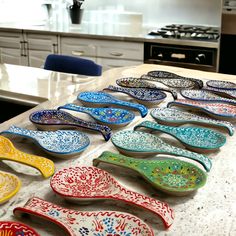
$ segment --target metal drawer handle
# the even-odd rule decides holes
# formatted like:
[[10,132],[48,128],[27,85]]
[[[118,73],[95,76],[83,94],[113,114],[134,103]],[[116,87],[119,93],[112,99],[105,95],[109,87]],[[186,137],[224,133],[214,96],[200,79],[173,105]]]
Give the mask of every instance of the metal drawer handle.
[[79,56],[84,55],[84,51],[72,51],[72,55],[74,55]]
[[124,55],[122,54],[124,53],[115,52],[111,52],[110,55],[119,57]]

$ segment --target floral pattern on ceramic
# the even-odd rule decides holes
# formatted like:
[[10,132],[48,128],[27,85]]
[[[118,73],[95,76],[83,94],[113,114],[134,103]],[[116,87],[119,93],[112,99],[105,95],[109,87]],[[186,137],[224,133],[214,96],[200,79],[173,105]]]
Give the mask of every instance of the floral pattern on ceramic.
[[[21,186],[21,182],[19,178],[16,176],[12,174],[6,172],[0,171],[0,204],[2,204],[7,201],[16,194],[19,190]],[[0,228],[1,230],[1,226]]]
[[214,150],[219,148],[224,145],[226,141],[226,137],[222,134],[218,132],[216,132],[210,129],[197,127],[179,127],[167,126],[161,125],[155,122],[148,121],[144,121],[134,127],[134,130],[138,130],[137,129],[142,127],[154,130],[157,130],[171,135],[176,138],[188,147],[193,147],[193,148],[209,150]]
[[120,131],[114,134],[111,139],[112,142],[117,149],[122,152],[134,156],[147,156],[151,154],[172,154],[172,155],[185,157],[196,161],[200,163],[208,171],[210,171],[212,165],[211,161],[207,156],[193,152],[180,148],[176,147],[165,142],[156,136],[145,132],[137,131],[126,130],[124,131]]
[[118,99],[111,95],[107,93],[103,92],[81,92],[77,97],[78,100],[85,104],[89,104],[93,106],[112,105],[124,107],[126,107],[137,110],[139,111],[142,117],[145,117],[148,113],[148,109],[143,105],[135,103],[125,101]]
[[208,80],[206,83],[207,86],[214,88],[222,89],[227,90],[236,90],[236,83],[228,81],[214,80]]
[[63,156],[61,157],[75,155],[83,151],[89,146],[90,142],[90,141],[87,135],[78,131],[69,130],[47,131],[36,131],[23,128],[14,126],[12,126],[7,130],[5,130],[0,133],[2,134],[13,135],[17,135],[31,139],[33,139],[43,150],[52,155],[54,155],[58,157]]
[[140,78],[127,77],[125,78],[121,78],[116,80],[116,84],[123,87],[135,88],[139,88],[154,89],[163,91],[171,93],[174,99],[177,99],[177,95],[176,91],[175,91],[171,89],[167,89],[162,87],[158,87],[154,84],[140,79]]
[[13,161],[27,165],[35,168],[39,170],[44,177],[47,178],[53,175],[55,167],[54,162],[44,157],[34,155],[23,152],[16,149],[8,138],[1,136],[0,137],[0,159]]
[[217,102],[203,102],[185,99],[178,99],[176,100],[168,103],[167,106],[168,107],[177,106],[189,108],[199,110],[205,112],[206,114],[216,116],[217,118],[234,119],[236,118],[236,106],[228,104]]
[[168,193],[174,195],[180,196],[186,195],[195,191],[199,188],[204,186],[206,182],[207,177],[204,171],[194,165],[190,163],[175,159],[166,158],[155,160],[138,159],[129,157],[123,155],[105,151],[97,158],[93,159],[93,164],[96,166],[101,162],[107,163],[120,166],[131,169],[137,172],[154,187],[160,190]]
[[128,213],[119,212],[113,211],[78,211],[64,208],[60,206],[36,197],[32,197],[34,198],[29,199],[26,204],[22,207],[16,207],[13,212],[15,216],[28,215],[32,215],[37,216],[41,218],[56,224],[65,230],[66,234],[72,236],[106,236],[110,235],[135,236],[154,236],[153,231],[147,224],[137,217]]
[[111,135],[111,130],[108,126],[102,125],[96,123],[83,120],[76,117],[67,112],[51,109],[53,110],[43,110],[37,111],[32,113],[29,118],[31,122],[35,124],[39,129],[48,130],[56,130],[61,128],[66,129],[73,127],[71,128],[83,128],[99,132],[103,135],[104,139],[107,141],[110,139]]
[[0,221],[0,236],[40,236],[35,230],[27,225],[24,224],[19,222],[9,221]]
[[63,109],[73,110],[73,111],[86,113],[92,117],[97,121],[103,123],[107,125],[111,125],[115,126],[126,125],[130,123],[135,118],[135,114],[132,112],[124,109],[114,108],[108,107],[110,108],[95,108],[79,106],[71,103],[70,104],[66,104],[58,107],[58,110]]
[[216,88],[210,87],[204,87],[204,90],[207,90],[219,95],[223,97],[234,99],[236,99],[236,90],[229,90]]
[[172,225],[174,218],[173,210],[169,206],[167,203],[149,197],[144,195],[137,192],[132,191],[123,187],[107,172],[98,168],[91,166],[78,166],[76,167],[71,167],[60,170],[52,177],[51,182],[51,186],[54,192],[64,198],[68,200],[78,201],[85,200],[107,199],[120,200],[126,203],[132,204],[150,211],[155,214],[161,217],[166,227],[170,227]]
[[216,102],[229,103],[235,105],[236,105],[236,100],[232,99],[222,98],[221,96],[217,95],[212,92],[205,90],[195,90],[187,89],[185,90],[181,90],[181,95],[186,98],[188,99],[200,101],[209,101]]
[[216,126],[226,128],[231,136],[234,134],[234,128],[233,124],[227,121],[223,121],[209,118],[201,116],[188,112],[172,108],[168,108],[164,107],[165,108],[158,108],[152,109],[150,113],[152,117],[161,123],[169,123],[174,125],[179,124],[193,123],[210,125],[212,126]]

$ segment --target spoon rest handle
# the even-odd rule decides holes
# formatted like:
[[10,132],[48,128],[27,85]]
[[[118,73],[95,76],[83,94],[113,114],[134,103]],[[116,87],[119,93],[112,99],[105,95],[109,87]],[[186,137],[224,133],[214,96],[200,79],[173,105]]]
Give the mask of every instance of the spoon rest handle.
[[108,90],[120,92],[128,94],[130,94],[130,89],[128,88],[124,88],[116,86],[110,85],[108,87],[103,89],[104,90]]
[[76,105],[72,103],[68,103],[70,104],[66,104],[62,106],[60,106],[56,109],[58,110],[62,109],[66,109],[78,112],[82,112],[86,113],[90,115],[92,115],[92,113],[94,109],[92,108],[80,106]]
[[15,126],[11,126],[8,130],[5,130],[0,133],[3,134],[10,134],[17,135],[32,139],[37,139],[37,135],[35,131],[31,130],[29,130],[19,127]]

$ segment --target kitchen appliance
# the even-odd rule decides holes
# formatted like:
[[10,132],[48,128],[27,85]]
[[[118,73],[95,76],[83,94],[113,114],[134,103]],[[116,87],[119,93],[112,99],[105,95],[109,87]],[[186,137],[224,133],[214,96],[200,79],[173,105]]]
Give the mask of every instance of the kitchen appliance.
[[159,29],[150,31],[148,34],[148,40],[144,44],[144,63],[159,64],[165,65],[178,66],[187,68],[198,69],[207,71],[211,71],[218,72],[219,44],[219,40],[220,36],[219,29],[215,27],[187,25],[181,25],[173,24],[171,25],[167,25]]

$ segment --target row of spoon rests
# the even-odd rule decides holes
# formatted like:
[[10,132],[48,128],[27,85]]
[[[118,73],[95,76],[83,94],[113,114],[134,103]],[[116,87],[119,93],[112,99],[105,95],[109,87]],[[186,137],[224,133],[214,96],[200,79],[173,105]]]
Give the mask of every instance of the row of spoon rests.
[[224,98],[218,95],[217,95],[210,91],[204,90],[186,89],[180,91],[181,95],[186,98],[189,99],[200,101],[204,101],[217,102],[227,103],[231,104],[236,105],[236,100],[232,99]]
[[155,188],[162,191],[172,195],[178,196],[182,196],[187,195],[191,193],[204,186],[206,182],[207,176],[205,172],[196,166],[190,163],[175,159],[167,158],[157,160],[153,160],[139,159],[129,157],[119,154],[105,151],[97,158],[93,159],[93,165],[97,166],[101,163],[106,163],[123,167],[136,171],[138,173],[148,182]]
[[171,226],[174,219],[174,215],[173,211],[168,204],[136,192],[130,190],[125,188],[117,182],[117,180],[107,172],[101,169],[97,168],[93,166],[79,166],[75,167],[71,167],[62,169],[57,172],[51,179],[50,184],[53,191],[60,196],[70,201],[76,201],[80,202],[86,200],[97,200],[106,199],[124,201],[125,203],[132,204],[150,211],[155,214],[161,217],[164,224],[167,228]]
[[108,106],[115,106],[126,107],[130,109],[133,109],[138,110],[142,117],[144,117],[148,114],[148,110],[147,107],[141,104],[134,103],[121,100],[107,93],[99,91],[100,92],[81,92],[77,97],[78,100],[82,103],[87,106],[90,106],[97,107],[110,105]]
[[206,170],[206,171],[210,171],[212,164],[210,159],[206,156],[180,148],[171,145],[165,142],[157,136],[147,133],[140,131],[136,131],[126,130],[117,132],[112,136],[111,140],[113,144],[120,152],[129,156],[142,157],[159,154],[169,154],[183,157],[191,159],[200,163]]
[[127,94],[133,98],[138,102],[146,106],[154,105],[154,104],[156,105],[162,102],[167,96],[165,93],[160,90],[156,90],[143,88],[128,88],[109,85],[108,87],[103,89],[103,90],[107,90],[115,92],[119,92]]
[[29,117],[30,120],[38,129],[43,130],[53,130],[64,129],[77,128],[81,128],[94,131],[101,133],[106,141],[110,140],[111,134],[111,130],[108,126],[102,125],[96,123],[83,120],[76,117],[67,112],[53,109],[49,110],[42,110],[31,113]]
[[234,128],[233,124],[227,121],[223,121],[214,119],[212,119],[194,114],[189,112],[176,109],[172,108],[162,107],[164,108],[156,108],[152,109],[150,113],[152,117],[160,123],[162,124],[175,125],[179,125],[189,123],[204,125],[217,127],[226,129],[232,137],[234,133]]
[[80,106],[77,105],[72,103],[71,103],[63,105],[57,108],[58,110],[65,109],[88,114],[98,122],[111,127],[118,127],[127,125],[131,122],[132,122],[135,117],[135,115],[133,112],[123,109],[109,107],[107,108],[96,108]]
[[222,97],[233,99],[236,99],[236,90],[229,90],[217,88],[210,87],[206,86],[208,87],[204,87],[203,89],[214,93]]
[[159,90],[171,93],[174,99],[177,99],[177,93],[173,89],[169,89],[161,87],[157,87],[155,84],[147,82],[147,81],[142,80],[139,78],[128,77],[126,78],[121,78],[116,80],[116,84],[122,87],[137,88],[141,88],[152,89]]
[[207,128],[193,127],[175,127],[171,126],[161,125],[155,122],[149,121],[143,121],[134,127],[134,131],[140,128],[146,128],[151,130],[160,131],[170,135],[174,137],[184,144],[186,147],[195,151],[199,151],[200,152],[205,151],[209,151],[218,149],[223,146],[226,142],[226,137],[222,134],[220,133]]
[[7,172],[0,171],[0,205],[4,203],[14,196],[20,189],[21,187],[21,182],[19,178],[17,176]]
[[232,120],[236,119],[236,106],[228,104],[217,102],[205,102],[197,101],[186,99],[177,99],[177,100],[170,102],[167,105],[167,107],[171,107],[173,106],[186,108],[190,110],[194,110],[203,112],[212,117],[218,119],[228,119]]
[[39,170],[44,177],[47,178],[53,175],[55,167],[53,162],[50,160],[46,158],[39,156],[26,153],[15,148],[11,141],[7,138],[2,136],[0,136],[0,159],[3,160],[7,160],[16,162],[30,166]]
[[39,131],[31,130],[24,128],[12,126],[10,128],[1,132],[1,134],[8,135],[15,135],[33,140],[37,144],[46,152],[51,155],[61,158],[66,158],[77,155],[83,151],[89,146],[90,142],[89,137],[85,134],[81,132],[74,130],[68,130],[46,131]]
[[227,90],[236,90],[236,83],[228,81],[214,80],[210,80],[206,82],[206,85],[210,87],[215,88]]
[[[33,216],[43,219],[59,226],[65,233],[67,235],[71,236],[86,235],[90,236],[95,235],[99,236],[106,235],[129,235],[150,236],[154,236],[153,230],[142,220],[135,216],[131,214],[122,212],[114,211],[81,211],[69,209],[65,208],[42,199],[37,197],[31,197],[26,203],[23,207],[18,207],[14,208],[13,212],[16,217]],[[138,232],[137,234],[134,232]]]
[[169,79],[182,78],[182,79],[191,81],[195,83],[195,87],[201,89],[203,86],[203,82],[202,80],[188,77],[181,76],[171,72],[165,71],[160,71],[154,70],[156,71],[150,71],[146,74],[149,76],[155,77],[158,78],[167,78]]

